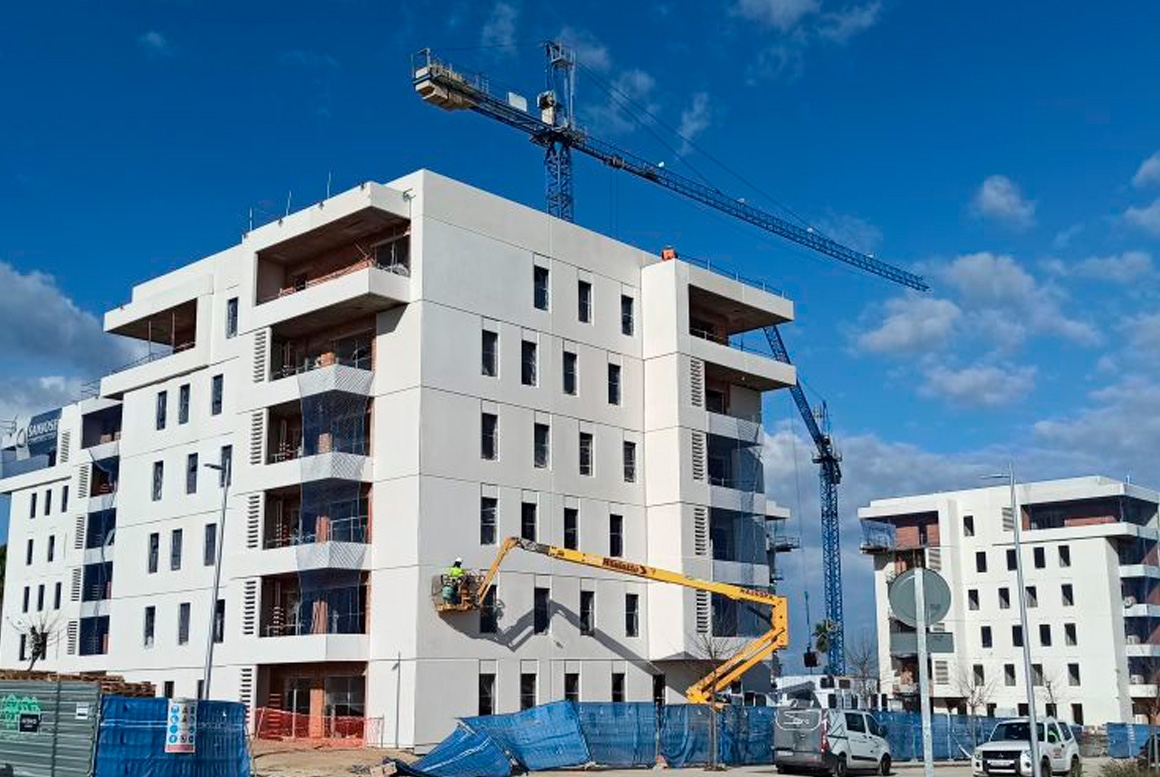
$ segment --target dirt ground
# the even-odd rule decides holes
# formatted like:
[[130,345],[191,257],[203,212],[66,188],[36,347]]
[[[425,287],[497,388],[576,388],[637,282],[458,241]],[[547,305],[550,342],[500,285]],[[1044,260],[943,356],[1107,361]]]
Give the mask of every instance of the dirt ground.
[[369,775],[372,767],[380,765],[387,756],[396,757],[406,762],[415,761],[415,756],[409,753],[387,749],[320,746],[304,746],[300,743],[257,740],[252,741],[253,777],[341,777],[345,775]]

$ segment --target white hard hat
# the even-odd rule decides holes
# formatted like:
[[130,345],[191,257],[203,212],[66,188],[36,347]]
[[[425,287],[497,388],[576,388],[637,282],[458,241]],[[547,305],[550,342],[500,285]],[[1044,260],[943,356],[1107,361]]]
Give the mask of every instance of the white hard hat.
[[461,557],[456,557],[455,562],[456,564],[460,564],[464,562],[463,561]]

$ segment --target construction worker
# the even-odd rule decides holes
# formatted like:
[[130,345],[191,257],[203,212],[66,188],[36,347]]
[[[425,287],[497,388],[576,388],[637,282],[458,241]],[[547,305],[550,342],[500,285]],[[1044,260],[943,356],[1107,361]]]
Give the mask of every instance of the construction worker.
[[457,557],[454,561],[453,565],[449,568],[444,576],[444,584],[442,588],[442,596],[445,603],[452,604],[458,604],[460,599],[461,590],[465,577],[465,572],[462,566],[463,562],[461,557]]

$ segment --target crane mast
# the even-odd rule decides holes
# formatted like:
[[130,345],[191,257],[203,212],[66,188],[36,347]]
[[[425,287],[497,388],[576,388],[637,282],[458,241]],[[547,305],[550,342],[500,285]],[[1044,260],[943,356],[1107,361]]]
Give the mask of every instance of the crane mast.
[[[818,253],[919,292],[930,290],[923,277],[855,250],[816,232],[812,227],[797,225],[727,194],[588,134],[574,121],[574,85],[577,63],[573,52],[556,40],[544,44],[546,59],[546,90],[538,95],[534,106],[538,114],[529,111],[526,98],[510,92],[503,96],[493,93],[486,77],[457,69],[435,57],[429,48],[416,53],[412,63],[413,86],[425,101],[447,110],[470,110],[524,132],[532,142],[545,149],[546,199],[547,213],[568,221],[574,221],[572,150],[578,151],[614,169],[618,169]],[[817,450],[812,460],[819,465],[825,608],[831,627],[831,645],[828,655],[829,671],[840,674],[845,671],[839,518],[836,486],[841,482],[840,458],[830,437],[823,403],[821,427],[799,385],[794,385],[790,392]],[[775,359],[791,363],[778,329],[769,326],[764,330]]]

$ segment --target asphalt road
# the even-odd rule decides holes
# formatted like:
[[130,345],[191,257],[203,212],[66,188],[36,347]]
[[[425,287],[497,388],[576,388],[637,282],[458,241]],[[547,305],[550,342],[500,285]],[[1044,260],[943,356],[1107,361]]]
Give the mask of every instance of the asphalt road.
[[[777,774],[773,766],[768,765],[755,766],[730,767],[724,772],[710,772],[700,768],[657,770],[648,770],[652,773],[671,775],[671,777],[690,777],[704,775],[760,775],[765,776]],[[935,763],[935,777],[973,777],[969,762]],[[922,762],[909,763],[895,764],[894,773],[895,777],[922,777]],[[1102,758],[1086,758],[1083,763],[1085,777],[1098,777],[1100,766],[1110,759]],[[645,770],[639,769],[624,769],[622,770],[600,770],[599,774],[609,777],[640,777]],[[536,777],[577,777],[578,771],[559,771],[557,772],[535,772]]]

